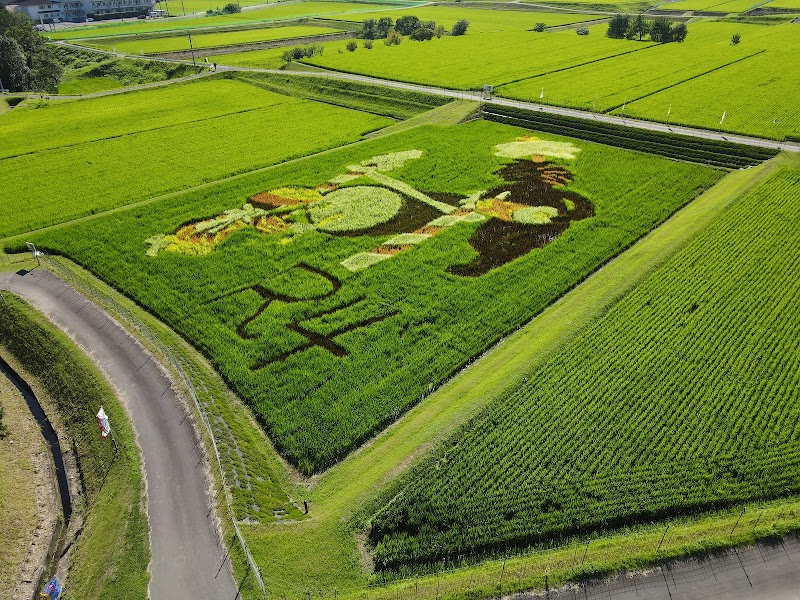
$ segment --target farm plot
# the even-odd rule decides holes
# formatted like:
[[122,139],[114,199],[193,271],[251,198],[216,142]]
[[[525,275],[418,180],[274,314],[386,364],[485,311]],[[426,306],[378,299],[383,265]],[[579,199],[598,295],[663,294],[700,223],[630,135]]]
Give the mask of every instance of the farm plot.
[[691,24],[686,42],[679,44],[664,44],[652,46],[643,51],[617,56],[498,87],[495,91],[502,96],[551,104],[604,112],[711,72],[729,65],[731,69],[740,68],[738,63],[763,51],[759,46],[732,46],[730,42],[731,34],[739,32],[745,36],[751,31],[760,31],[758,26],[727,23],[708,22]]
[[364,14],[352,13],[328,16],[327,19],[357,22],[362,22],[368,18],[376,19],[387,17],[396,20],[405,15],[417,16],[422,21],[432,20],[442,25],[449,31],[458,19],[465,19],[469,21],[469,33],[485,33],[501,31],[524,31],[533,29],[536,23],[543,22],[549,27],[569,24],[595,19],[593,15],[578,14],[562,12],[540,12],[520,10],[510,10],[467,8],[453,5],[449,6],[426,6]]
[[240,82],[207,79],[187,85],[178,84],[162,88],[126,94],[122,103],[119,96],[112,96],[73,101],[52,102],[42,107],[17,108],[0,119],[0,135],[4,141],[0,149],[0,159],[18,156],[157,129],[251,111],[264,106],[276,97],[262,95]]
[[800,12],[800,0],[774,0],[771,2],[769,2],[762,6],[765,8],[775,8],[789,10],[795,10]]
[[393,499],[372,517],[371,537],[378,566],[391,569],[502,548],[526,545],[724,507],[750,500],[778,497],[799,492],[800,446],[797,440],[800,345],[800,313],[792,306],[800,291],[800,266],[796,252],[800,222],[800,169],[784,167],[762,182],[605,315],[534,372],[517,393],[494,404],[427,461]]
[[797,24],[787,23],[766,27],[748,36],[748,45],[769,48],[764,53],[720,69],[629,104],[624,114],[655,120],[664,120],[668,115],[670,122],[778,139],[800,135],[800,106],[795,100],[800,92],[800,79],[786,76],[787,69],[796,62],[797,53],[800,49],[800,38],[797,34]]
[[[142,130],[142,125],[125,120],[123,124],[115,122],[125,110],[114,109],[113,102],[99,104],[108,108],[108,131],[102,139],[82,142],[83,130],[76,124],[93,115],[84,111],[82,100],[59,106],[58,116],[77,115],[73,144],[0,159],[1,204],[0,235],[11,235],[131,203],[276,163],[359,139],[362,134],[390,124],[390,120],[370,114],[279,95],[238,82],[225,81],[197,88],[187,84],[187,90],[213,91],[224,108],[217,107],[201,94],[190,95],[184,105],[168,107],[157,105],[147,108],[139,104],[139,110],[159,110],[165,113],[154,118],[161,125]],[[23,112],[21,122],[13,127],[19,144],[23,144],[34,116],[46,121],[49,108],[37,109],[29,118]],[[193,112],[194,100],[198,98],[202,117]],[[60,143],[56,135],[44,143],[45,147]],[[132,102],[137,103],[136,94],[131,94]]]
[[[478,89],[484,84],[498,85],[606,58],[623,53],[641,51],[651,44],[610,39],[604,36],[605,26],[590,27],[593,36],[577,36],[574,31],[543,33],[524,31],[509,31],[481,34],[477,33],[454,37],[448,36],[426,42],[405,41],[397,46],[387,46],[379,40],[370,50],[360,47],[354,52],[345,51],[345,42],[326,43],[323,54],[303,60],[310,64],[331,69],[411,82],[437,85],[458,89]],[[226,55],[218,57],[219,64],[275,66],[281,54],[273,51]],[[509,48],[515,48],[516,60],[507,60]]]
[[716,0],[682,0],[678,2],[670,3],[659,6],[659,10],[665,10],[682,12],[691,11],[703,11],[723,13],[741,13],[763,4],[763,0],[728,0],[724,1]]
[[69,40],[150,33],[202,28],[227,27],[263,22],[355,12],[368,12],[376,10],[385,10],[386,4],[378,4],[339,2],[311,2],[279,3],[230,15],[201,16],[190,18],[173,18],[121,23],[117,22],[76,27],[47,33],[49,38],[55,40]]
[[479,121],[454,127],[424,127],[237,179],[233,181],[33,237],[41,244],[76,259],[150,309],[208,355],[225,378],[252,407],[280,450],[306,474],[327,468],[394,420],[427,392],[511,330],[517,328],[590,272],[719,179],[720,171],[646,155]]
[[[192,37],[192,46],[196,49],[200,49],[251,43],[307,37],[335,33],[342,31],[331,27],[305,26],[287,26],[219,33],[198,34]],[[129,41],[125,39],[76,40],[76,43],[105,50],[114,50],[127,54],[150,54],[186,50],[190,48],[188,38],[181,36],[172,36],[159,38],[145,38]]]

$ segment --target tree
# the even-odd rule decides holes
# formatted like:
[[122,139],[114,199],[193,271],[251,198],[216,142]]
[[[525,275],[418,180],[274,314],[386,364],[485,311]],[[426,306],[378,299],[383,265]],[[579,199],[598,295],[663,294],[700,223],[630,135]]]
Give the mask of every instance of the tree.
[[395,30],[402,35],[411,35],[420,25],[420,21],[418,17],[411,15],[406,15],[398,19],[395,24]]
[[29,74],[29,70],[26,64],[25,56],[20,45],[15,39],[5,36],[0,36],[0,80],[2,80],[4,87],[12,92],[25,90],[28,86]]
[[357,48],[357,42],[354,40],[350,40],[346,45],[346,49],[351,52],[354,52]]
[[384,42],[388,46],[394,45],[398,45],[402,42],[402,37],[395,29],[391,29],[388,34]]
[[672,41],[672,23],[661,16],[653,21],[650,30],[650,39],[655,42],[667,43]]
[[364,41],[363,45],[365,49],[372,49],[373,47],[373,40],[369,39]]
[[624,38],[628,32],[630,21],[629,15],[617,14],[610,19],[606,35],[611,38],[620,39]]
[[434,31],[434,35],[438,38],[440,38],[446,34],[446,30],[443,25],[438,25]]
[[536,23],[533,29],[534,31],[539,32],[544,32],[546,28],[546,24],[541,22],[537,23]]
[[672,42],[683,42],[686,38],[688,31],[687,25],[684,23],[678,23],[673,27],[672,32]]
[[370,40],[374,39],[378,36],[377,21],[376,19],[370,19],[372,18],[364,20],[361,33],[361,37],[365,39]]
[[426,27],[418,27],[410,36],[410,38],[416,41],[427,41],[433,38],[434,34],[433,30]]
[[741,37],[739,33],[736,33],[732,35],[731,40],[731,44],[733,45],[737,45],[741,42]]
[[227,14],[233,14],[241,12],[241,8],[238,4],[234,3],[228,3],[222,8],[222,13]]
[[626,36],[629,39],[634,39],[638,37],[639,42],[649,33],[651,25],[644,17],[642,14],[638,14],[630,24]]
[[58,85],[63,76],[63,67],[53,55],[50,47],[45,46],[42,51],[33,55],[30,67],[30,88],[37,91],[43,91],[51,93],[58,93]]
[[464,19],[459,19],[453,26],[451,31],[451,35],[456,36],[460,36],[465,34],[469,25],[468,21]]
[[577,36],[578,35],[584,36],[589,35],[590,32],[587,26],[581,26],[576,29]]
[[393,20],[388,17],[383,17],[378,20],[377,25],[377,38],[386,38],[393,26]]

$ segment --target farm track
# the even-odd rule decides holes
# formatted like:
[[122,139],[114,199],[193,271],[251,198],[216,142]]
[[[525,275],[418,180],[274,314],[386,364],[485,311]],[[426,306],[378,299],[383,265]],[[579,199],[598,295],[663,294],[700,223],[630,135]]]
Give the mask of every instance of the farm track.
[[[301,71],[228,66],[218,65],[218,72],[254,72],[352,81],[384,87],[429,94],[443,97],[480,102],[490,105],[504,106],[596,121],[632,128],[671,133],[704,139],[730,142],[750,146],[800,153],[800,143],[774,140],[689,127],[615,116],[587,111],[495,97],[485,98],[482,92],[458,90],[403,82],[343,72],[320,70]],[[125,93],[139,88],[125,88],[78,96],[43,96],[47,99],[72,99],[96,97]],[[121,55],[106,51],[88,49],[114,56],[171,62],[175,61],[164,58]],[[188,79],[188,78],[157,83],[163,85]],[[86,51],[86,47],[63,43]],[[40,94],[29,94],[34,97]]]
[[155,599],[188,599],[231,600],[237,596],[237,587],[232,577],[227,552],[217,533],[209,489],[203,466],[205,460],[191,422],[171,382],[164,375],[151,355],[140,346],[132,336],[97,306],[48,271],[38,269],[28,272],[0,274],[0,288],[19,294],[73,339],[89,356],[111,383],[130,414],[142,452],[147,484],[147,506],[152,554],[150,596]]

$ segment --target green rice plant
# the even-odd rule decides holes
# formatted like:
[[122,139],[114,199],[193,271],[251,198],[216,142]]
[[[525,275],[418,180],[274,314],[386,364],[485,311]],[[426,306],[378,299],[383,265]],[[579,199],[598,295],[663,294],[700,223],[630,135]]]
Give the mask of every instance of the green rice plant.
[[310,208],[309,213],[313,222],[320,230],[328,232],[337,232],[362,230],[387,221],[397,214],[402,205],[402,198],[396,193],[378,186],[354,186],[333,191],[326,195],[322,201]]
[[[213,252],[199,258],[167,252],[148,257],[146,239],[241,206],[257,193],[284,187],[316,188],[341,174],[347,165],[362,165],[377,156],[420,149],[421,156],[385,173],[373,172],[404,184],[454,209],[478,190],[492,190],[503,183],[496,171],[511,160],[494,155],[494,147],[520,136],[523,130],[482,120],[452,127],[421,127],[242,177],[27,238],[78,261],[152,311],[207,355],[228,383],[250,405],[280,451],[304,472],[317,472],[333,464],[413,406],[427,392],[519,325],[721,177],[719,171],[648,155],[541,134],[542,140],[570,143],[581,149],[573,160],[562,160],[574,177],[566,188],[591,200],[596,216],[573,223],[559,238],[479,277],[454,276],[447,269],[470,263],[478,254],[469,239],[485,223],[463,220],[389,260],[374,251],[389,239],[427,224],[442,212],[414,198],[406,197],[395,228],[331,234],[313,230],[300,235],[266,235],[249,226],[231,233]],[[381,261],[367,268],[351,271],[346,259],[361,266]]]
[[[139,201],[263,167],[359,139],[361,135],[390,123],[382,117],[319,103],[281,96],[235,81],[213,81],[181,85],[178,92],[140,92],[129,95],[130,105],[106,98],[50,105],[43,109],[15,112],[0,127],[11,132],[10,144],[3,149],[17,154],[0,159],[0,188],[15,191],[14,199],[3,200],[0,235],[11,235]],[[25,152],[25,142],[54,119],[75,116],[75,122],[64,126],[63,136],[47,133],[33,145],[42,150]],[[90,109],[98,105],[102,110],[96,118],[107,127],[82,129],[94,116]],[[183,105],[151,105],[153,99],[170,99],[185,98]],[[128,117],[154,114],[153,121],[133,121]],[[154,162],[142,163],[144,156],[158,157]]]
[[795,399],[800,380],[800,313],[790,306],[800,287],[800,268],[795,251],[800,213],[800,169],[785,166],[757,184],[749,193],[602,317],[527,377],[527,381],[509,397],[496,402],[423,463],[371,518],[371,535],[377,567],[392,570],[429,566],[467,554],[558,543],[572,537],[799,493],[800,449],[795,434],[800,409]]

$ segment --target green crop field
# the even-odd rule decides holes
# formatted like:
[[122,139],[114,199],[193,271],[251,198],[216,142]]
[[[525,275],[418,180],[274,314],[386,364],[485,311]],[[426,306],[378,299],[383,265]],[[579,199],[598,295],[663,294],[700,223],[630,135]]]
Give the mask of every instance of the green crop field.
[[[436,85],[457,89],[474,89],[486,84],[498,85],[628,52],[641,51],[651,44],[609,39],[604,36],[605,25],[590,27],[592,35],[579,37],[571,30],[548,33],[524,31],[504,31],[489,33],[470,33],[456,37],[449,36],[425,42],[406,40],[397,46],[387,46],[378,40],[371,50],[360,47],[354,52],[345,51],[345,42],[333,42],[325,44],[325,53],[303,61],[321,67],[404,81]],[[255,66],[278,66],[281,52],[267,50],[218,56],[218,63],[225,64]],[[518,53],[514,61],[503,58],[514,47]]]
[[764,3],[763,1],[755,0],[680,0],[680,1],[659,6],[659,10],[666,10],[683,12],[690,11],[703,11],[723,13],[741,13],[751,9]]
[[791,305],[800,290],[800,266],[796,251],[800,221],[800,171],[796,167],[777,170],[584,333],[536,370],[517,394],[496,403],[433,456],[395,498],[371,519],[376,562],[389,568],[514,545],[522,546],[561,537],[685,514],[747,501],[799,492],[800,450],[797,439],[799,371],[796,348],[800,329],[800,315]]
[[[192,36],[192,46],[196,49],[297,38],[335,33],[341,30],[327,27],[309,26],[287,26],[219,33],[199,34]],[[104,50],[115,50],[122,53],[131,54],[148,54],[177,51],[190,50],[189,37],[177,36],[141,39],[134,40],[106,38],[99,40],[76,40],[75,42],[83,45]]]
[[[0,235],[14,234],[94,213],[280,162],[358,139],[363,134],[392,123],[386,118],[324,104],[282,96],[236,81],[210,81],[187,84],[181,88],[129,94],[130,104],[113,97],[51,105],[44,108],[10,113],[3,118],[2,128],[10,133],[0,165],[2,190],[15,190],[14,202],[4,208],[0,223]],[[62,119],[74,119],[69,126],[47,132],[47,121],[63,123]],[[29,147],[32,131],[44,132],[34,148]],[[107,128],[97,128],[96,106]],[[157,99],[171,100],[168,105],[152,103]]]
[[774,0],[764,5],[764,8],[776,8],[790,10],[794,10],[800,12],[800,0]]
[[277,3],[261,8],[246,10],[236,14],[207,16],[187,18],[170,18],[135,21],[118,22],[77,26],[48,33],[48,37],[55,40],[68,40],[162,32],[202,28],[231,27],[248,24],[319,16],[338,15],[348,12],[369,12],[379,10],[386,10],[386,4],[378,4],[339,2],[310,1],[304,2]]
[[665,120],[669,118],[670,122],[778,139],[800,135],[800,105],[794,100],[800,93],[800,78],[783,77],[787,65],[791,64],[800,49],[800,38],[797,24],[785,23],[750,31],[751,26],[739,25],[735,28],[742,32],[742,47],[767,48],[763,53],[644,98],[628,105],[624,114],[654,120]]
[[[591,271],[717,180],[720,171],[607,147],[550,138],[514,141],[525,131],[481,121],[452,128],[425,127],[370,142],[324,156],[92,221],[37,238],[45,246],[68,254],[120,287],[183,334],[212,359],[224,377],[249,402],[281,451],[305,472],[315,472],[334,463],[399,416],[427,392],[506,333],[516,328]],[[535,197],[507,182],[522,179],[539,191]],[[541,227],[539,236],[520,237],[527,227]]]
[[605,112],[644,97],[727,66],[732,69],[747,68],[738,63],[763,51],[763,46],[750,44],[737,46],[730,45],[731,34],[739,32],[746,37],[750,31],[761,31],[762,27],[729,23],[703,22],[690,25],[690,33],[685,43],[651,45],[642,51],[613,57],[549,74],[533,77],[495,89],[498,94],[507,97]]
[[549,27],[580,22],[598,18],[591,15],[562,12],[539,12],[523,10],[510,10],[467,8],[462,8],[457,5],[449,6],[425,6],[363,14],[349,12],[342,15],[331,15],[325,19],[361,22],[368,18],[378,19],[386,16],[395,20],[405,15],[413,15],[424,21],[433,20],[443,25],[449,30],[458,19],[467,19],[470,24],[469,32],[484,33],[503,31],[531,30],[536,23],[543,22]]

